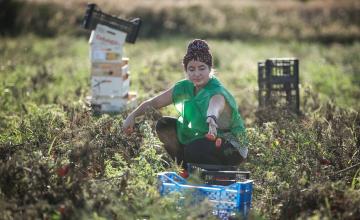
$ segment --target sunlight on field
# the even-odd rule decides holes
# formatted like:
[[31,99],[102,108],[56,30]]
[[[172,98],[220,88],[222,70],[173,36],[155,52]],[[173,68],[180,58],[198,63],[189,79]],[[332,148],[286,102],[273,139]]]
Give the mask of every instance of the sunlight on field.
[[[209,40],[214,58],[214,67],[217,71],[216,75],[229,89],[234,95],[246,118],[254,118],[253,111],[257,106],[257,62],[274,57],[297,57],[300,61],[300,79],[302,91],[309,89],[324,101],[331,100],[341,106],[359,108],[358,98],[360,92],[357,83],[359,79],[357,75],[360,49],[360,45],[356,43],[347,45],[325,45],[313,43],[299,42],[261,41],[241,41]],[[11,74],[2,74],[3,88],[7,88],[15,83],[19,79],[24,79],[16,88],[21,91],[20,99],[25,98],[21,95],[32,93],[26,100],[38,101],[41,96],[46,97],[43,103],[64,102],[81,98],[89,94],[89,46],[86,38],[63,37],[44,40],[29,36],[15,39],[4,39],[2,49],[5,62],[2,66],[3,72],[16,71]],[[170,87],[178,80],[184,77],[182,65],[182,57],[190,39],[184,38],[165,37],[155,40],[146,40],[140,39],[135,45],[127,44],[125,48],[125,53],[130,59],[132,84],[131,89],[138,92],[140,100],[146,99],[157,93]],[[51,92],[36,88],[38,83],[43,83]],[[47,82],[41,74],[48,76]],[[33,90],[39,90],[40,95]],[[35,81],[38,77],[40,82]]]

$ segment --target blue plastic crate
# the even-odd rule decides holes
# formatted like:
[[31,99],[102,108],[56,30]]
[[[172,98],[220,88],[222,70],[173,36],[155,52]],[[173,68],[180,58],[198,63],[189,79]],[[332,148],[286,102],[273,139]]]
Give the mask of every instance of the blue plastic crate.
[[240,213],[245,217],[247,216],[251,206],[253,184],[253,180],[248,180],[241,182],[237,182],[233,184],[227,186],[213,185],[194,185],[188,184],[186,180],[178,175],[174,172],[163,172],[158,174],[158,187],[159,193],[163,196],[168,194],[172,192],[178,192],[182,195],[187,196],[190,192],[192,202],[199,203],[205,199],[207,199],[210,203],[213,208],[212,213],[216,215],[222,219],[226,219],[230,216],[236,213]]

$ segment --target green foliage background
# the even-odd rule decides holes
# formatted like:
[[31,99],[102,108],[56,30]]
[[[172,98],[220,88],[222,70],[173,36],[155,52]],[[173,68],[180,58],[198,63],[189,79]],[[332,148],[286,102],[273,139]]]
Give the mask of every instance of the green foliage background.
[[[211,218],[206,202],[199,207],[189,207],[179,210],[176,206],[176,197],[161,198],[156,191],[156,172],[178,169],[167,156],[154,132],[154,124],[159,115],[176,115],[173,107],[164,108],[159,112],[149,112],[138,120],[135,131],[131,136],[125,136],[121,130],[122,122],[127,113],[116,115],[93,115],[84,101],[90,90],[88,33],[78,36],[71,34],[58,34],[51,38],[45,38],[26,32],[17,36],[2,36],[0,40],[0,217],[6,219],[205,219]],[[219,35],[207,39],[212,49],[217,76],[235,96],[247,126],[250,144],[249,158],[242,168],[251,171],[254,182],[253,206],[250,218],[281,219],[311,218],[316,219],[356,219],[360,214],[360,173],[359,169],[360,139],[360,80],[359,75],[360,45],[357,39],[345,43],[335,42],[327,44],[290,37],[256,38],[238,37],[230,40]],[[149,38],[141,37],[135,45],[126,45],[125,52],[130,57],[132,90],[137,91],[140,102],[167,88],[183,77],[181,62],[187,44],[192,38],[208,36],[206,31],[188,36],[175,35],[169,31],[165,34],[153,35]],[[301,104],[302,115],[298,117],[283,114],[275,111],[257,112],[257,62],[271,57],[298,57],[300,62]],[[64,176],[58,176],[61,167],[69,167],[69,172]],[[249,14],[259,14],[257,5]],[[203,7],[189,5],[197,10],[204,10]],[[177,10],[179,6],[165,10]],[[158,15],[159,11],[153,10],[153,14]]]

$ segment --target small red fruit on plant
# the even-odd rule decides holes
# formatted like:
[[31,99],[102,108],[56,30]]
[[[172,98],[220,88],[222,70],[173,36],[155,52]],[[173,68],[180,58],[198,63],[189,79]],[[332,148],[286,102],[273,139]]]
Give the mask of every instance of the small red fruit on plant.
[[217,149],[220,149],[221,148],[222,140],[221,138],[217,138],[215,142],[215,145]]
[[133,128],[127,128],[125,131],[126,134],[129,135],[133,132]]
[[63,216],[65,213],[66,208],[65,205],[61,204],[58,209],[58,210]]
[[330,165],[331,163],[331,161],[325,158],[322,158],[319,160],[321,165]]
[[69,171],[70,169],[70,165],[68,164],[63,166],[59,168],[58,168],[56,172],[57,172],[58,176],[62,177],[66,175]]
[[185,179],[189,177],[189,172],[188,174],[187,170],[184,170],[184,169],[180,171],[179,175],[184,178],[185,178]]

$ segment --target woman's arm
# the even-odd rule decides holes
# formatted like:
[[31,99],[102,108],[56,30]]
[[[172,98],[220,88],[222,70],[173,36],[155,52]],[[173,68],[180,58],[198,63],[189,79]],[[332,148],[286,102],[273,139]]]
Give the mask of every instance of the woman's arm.
[[123,129],[127,132],[131,132],[133,128],[135,122],[135,118],[138,116],[143,115],[148,108],[153,108],[157,109],[170,105],[172,102],[172,95],[173,87],[169,89],[156,96],[141,103],[136,109],[131,112],[125,120],[123,124]]
[[[220,115],[224,110],[225,106],[225,98],[221,95],[216,95],[212,96],[209,102],[208,110],[207,111],[207,116],[215,116],[216,119],[218,119]],[[216,121],[211,117],[207,117],[207,123],[209,123],[209,130],[208,134],[211,134],[215,136],[217,135],[217,128],[218,126]]]
[[219,95],[216,95],[212,96],[209,102],[209,104],[207,112],[207,116],[212,115],[216,116],[216,118],[219,118],[220,115],[223,111],[225,107],[225,98],[221,95],[217,94]]

